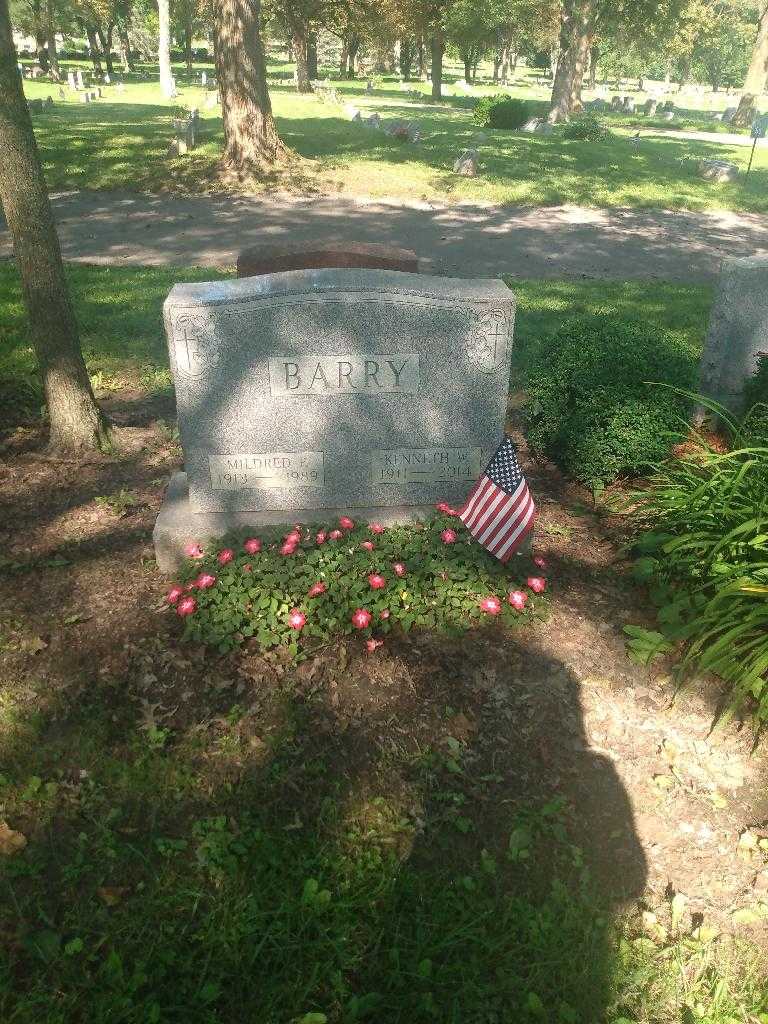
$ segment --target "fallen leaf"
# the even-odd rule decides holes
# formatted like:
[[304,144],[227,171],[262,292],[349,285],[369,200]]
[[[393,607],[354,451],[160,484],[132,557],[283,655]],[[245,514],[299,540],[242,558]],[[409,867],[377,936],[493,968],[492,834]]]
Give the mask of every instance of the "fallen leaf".
[[652,778],[653,783],[660,789],[665,790],[673,788],[675,784],[675,780],[673,776],[662,774],[655,774]]
[[97,894],[105,905],[109,907],[115,906],[121,902],[128,891],[128,887],[110,886],[104,886],[97,889]]
[[12,830],[5,821],[0,821],[0,855],[11,856],[21,851],[27,844],[27,838],[20,832]]
[[49,645],[40,636],[33,636],[28,638],[22,639],[21,648],[24,652],[34,655],[45,649]]

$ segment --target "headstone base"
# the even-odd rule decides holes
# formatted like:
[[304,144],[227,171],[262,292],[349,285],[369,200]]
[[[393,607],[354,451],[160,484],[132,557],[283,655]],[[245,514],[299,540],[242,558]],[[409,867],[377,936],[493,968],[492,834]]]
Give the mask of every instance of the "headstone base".
[[172,574],[186,561],[182,549],[191,541],[205,542],[238,531],[257,533],[262,528],[298,523],[335,522],[341,515],[349,515],[362,520],[379,522],[384,525],[422,520],[434,512],[434,505],[397,506],[385,507],[312,509],[307,510],[261,511],[194,512],[190,509],[187,476],[185,472],[176,472],[171,479],[153,533],[156,561],[162,573]]

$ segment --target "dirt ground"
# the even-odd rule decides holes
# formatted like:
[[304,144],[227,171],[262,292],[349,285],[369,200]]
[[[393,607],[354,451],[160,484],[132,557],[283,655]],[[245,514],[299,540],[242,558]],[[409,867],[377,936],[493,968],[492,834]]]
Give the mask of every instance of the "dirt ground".
[[[708,212],[587,208],[568,206],[506,208],[484,204],[378,200],[363,197],[270,195],[267,199],[247,197],[181,197],[121,192],[69,192],[51,196],[63,253],[66,260],[125,266],[234,266],[238,252],[249,245],[320,244],[338,241],[376,242],[414,249],[421,259],[422,272],[446,276],[498,276],[500,272],[518,278],[593,278],[705,283],[716,281],[723,257],[768,255],[768,223],[762,215],[718,211]],[[11,256],[10,237],[0,216],[0,259]]]
[[[452,735],[472,742],[482,763],[498,767],[494,788],[478,794],[492,817],[494,802],[527,794],[566,794],[603,869],[605,884],[653,909],[681,892],[691,922],[768,939],[766,918],[745,923],[743,911],[768,898],[768,869],[756,840],[768,830],[764,756],[749,726],[736,721],[712,731],[719,691],[710,683],[676,694],[668,663],[637,668],[625,656],[622,628],[627,623],[650,624],[647,602],[627,578],[622,521],[596,514],[586,493],[564,482],[554,467],[527,462],[526,471],[540,510],[535,546],[546,560],[552,606],[546,622],[509,637],[489,629],[451,643],[435,635],[393,639],[372,658],[350,644],[326,652],[297,669],[297,684],[322,695],[324,712],[318,735],[344,734],[353,726],[379,752],[394,742],[415,750],[431,739],[449,703]],[[122,429],[122,453],[81,463],[48,459],[37,427],[20,428],[4,436],[0,450],[0,671],[32,709],[48,708],[54,719],[86,694],[93,676],[124,679],[136,692],[136,714],[181,729],[213,723],[233,701],[251,700],[250,725],[256,738],[270,731],[268,691],[290,668],[248,650],[223,658],[183,648],[178,641],[178,622],[162,607],[165,582],[154,567],[151,532],[166,482],[182,456],[168,427],[174,411],[162,402],[147,406],[138,394],[116,393],[104,403]],[[354,743],[342,756],[354,757]]]

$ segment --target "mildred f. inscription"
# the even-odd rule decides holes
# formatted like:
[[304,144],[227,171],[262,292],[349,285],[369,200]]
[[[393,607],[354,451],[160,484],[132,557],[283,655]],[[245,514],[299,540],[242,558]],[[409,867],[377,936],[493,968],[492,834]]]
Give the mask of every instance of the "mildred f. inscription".
[[212,489],[217,490],[265,490],[278,488],[313,487],[318,488],[324,486],[324,470],[323,453],[310,451],[298,452],[277,452],[253,454],[209,455],[209,461]]
[[302,396],[317,395],[326,396],[376,394],[415,394],[419,384],[419,355],[414,353],[387,355],[376,353],[301,358],[291,357],[269,358],[270,393],[274,396]]

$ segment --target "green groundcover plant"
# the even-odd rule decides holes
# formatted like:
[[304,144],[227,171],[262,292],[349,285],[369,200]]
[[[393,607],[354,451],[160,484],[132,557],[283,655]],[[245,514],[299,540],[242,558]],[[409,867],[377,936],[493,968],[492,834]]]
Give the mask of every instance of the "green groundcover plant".
[[284,536],[244,538],[206,551],[198,542],[191,542],[184,551],[189,559],[182,580],[167,593],[167,602],[184,621],[186,638],[215,646],[223,653],[252,637],[263,651],[284,645],[296,659],[342,635],[357,634],[371,653],[384,643],[383,636],[395,629],[423,628],[458,633],[483,620],[496,619],[507,624],[519,623],[541,609],[535,597],[546,589],[546,578],[535,574],[545,566],[543,560],[517,556],[505,565],[489,554],[470,535],[447,504],[441,502],[434,517],[423,523],[386,528],[378,523],[360,523],[342,515],[336,527],[297,525]]
[[700,446],[684,457],[668,460],[650,480],[650,487],[634,496],[633,513],[645,528],[637,542],[638,557],[633,568],[637,579],[648,584],[657,607],[661,639],[669,645],[682,644],[681,674],[696,668],[717,674],[731,687],[727,714],[752,699],[759,723],[768,722],[768,405],[755,405],[740,423],[730,417],[724,408],[704,399],[698,399],[720,417],[731,433],[732,447],[726,454],[714,450],[701,438]]
[[562,137],[566,139],[599,142],[607,140],[613,134],[610,130],[598,117],[591,113],[584,113],[564,125],[561,132]]
[[632,477],[647,471],[669,453],[670,432],[678,426],[687,404],[680,392],[651,386],[648,382],[657,381],[680,387],[689,386],[695,374],[695,362],[679,336],[652,325],[611,318],[582,317],[567,322],[548,339],[537,365],[525,381],[529,397],[526,410],[528,442],[535,453],[550,457],[575,478],[596,489],[620,477]]
[[503,95],[483,97],[476,104],[473,111],[473,122],[482,127],[510,129],[516,129],[522,126],[530,117],[530,106],[523,100]]

